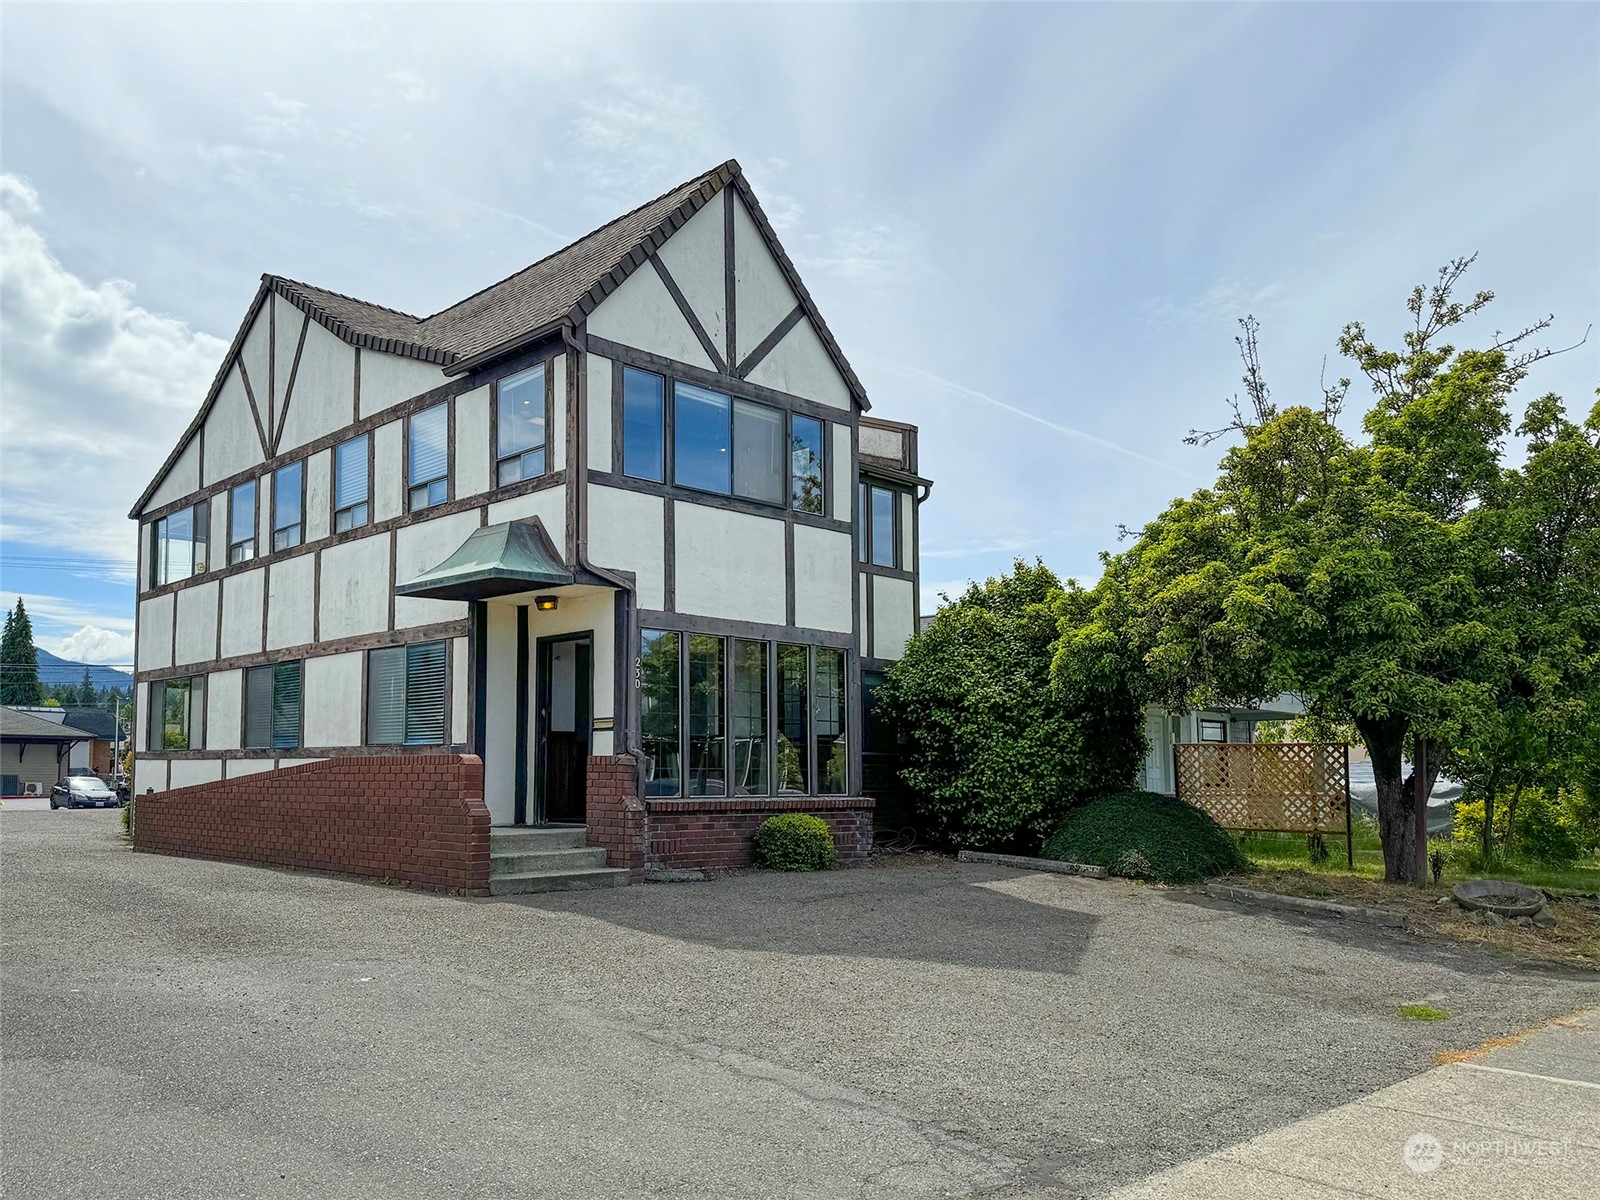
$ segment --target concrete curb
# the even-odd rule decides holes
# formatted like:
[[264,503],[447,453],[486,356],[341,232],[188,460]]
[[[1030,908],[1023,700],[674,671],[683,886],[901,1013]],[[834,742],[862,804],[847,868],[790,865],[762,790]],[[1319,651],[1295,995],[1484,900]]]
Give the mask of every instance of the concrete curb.
[[1108,879],[1108,871],[1100,866],[1029,857],[963,850],[958,853],[958,861],[1011,867],[1020,869],[1100,879]]
[[1205,890],[1213,898],[1285,911],[1355,920],[1387,927],[1405,928],[1409,920],[1404,914],[1307,898],[1253,890],[1232,885],[1212,883]]

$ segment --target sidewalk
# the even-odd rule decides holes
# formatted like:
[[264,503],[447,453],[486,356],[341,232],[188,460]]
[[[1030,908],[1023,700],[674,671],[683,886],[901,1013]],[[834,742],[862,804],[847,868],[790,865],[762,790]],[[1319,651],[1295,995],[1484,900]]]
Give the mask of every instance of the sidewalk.
[[1113,1193],[1113,1200],[1249,1200],[1286,1197],[1319,1200],[1357,1196],[1555,1200],[1596,1197],[1600,1170],[1600,1010],[1588,1010],[1494,1045],[1353,1102],[1156,1175]]

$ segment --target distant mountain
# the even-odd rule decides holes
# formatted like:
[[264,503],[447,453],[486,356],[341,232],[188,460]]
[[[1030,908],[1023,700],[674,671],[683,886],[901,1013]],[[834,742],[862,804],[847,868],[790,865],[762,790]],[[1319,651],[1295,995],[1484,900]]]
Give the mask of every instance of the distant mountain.
[[131,674],[111,667],[74,662],[60,658],[43,649],[37,649],[38,676],[40,683],[47,686],[61,684],[80,684],[86,665],[94,687],[98,689],[116,688],[123,690],[131,689],[135,680]]

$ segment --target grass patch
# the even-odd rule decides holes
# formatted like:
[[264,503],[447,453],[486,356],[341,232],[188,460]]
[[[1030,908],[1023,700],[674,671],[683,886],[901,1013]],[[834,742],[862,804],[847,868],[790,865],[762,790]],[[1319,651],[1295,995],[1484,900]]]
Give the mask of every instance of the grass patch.
[[1403,1019],[1415,1021],[1440,1021],[1449,1019],[1449,1012],[1427,1005],[1413,1004],[1399,1006],[1398,1015]]
[[1043,858],[1103,866],[1112,875],[1170,883],[1189,883],[1244,870],[1250,867],[1229,834],[1199,809],[1165,795],[1137,791],[1101,797],[1073,811],[1044,845],[1040,853]]

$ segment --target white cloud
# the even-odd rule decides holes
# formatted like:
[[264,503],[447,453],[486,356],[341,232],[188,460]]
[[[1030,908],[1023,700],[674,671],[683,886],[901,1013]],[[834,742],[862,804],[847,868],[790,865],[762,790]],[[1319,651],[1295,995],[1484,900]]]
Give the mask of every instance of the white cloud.
[[134,654],[134,639],[131,633],[121,633],[93,625],[85,625],[67,637],[55,639],[41,639],[40,644],[52,653],[69,660],[86,663],[125,666],[132,663]]
[[29,219],[41,211],[37,194],[23,179],[0,174],[0,349],[0,461],[5,466],[0,484],[0,536],[70,558],[88,555],[125,564],[135,559],[135,532],[125,513],[168,454],[207,389],[227,346],[222,340],[136,304],[134,284],[114,279],[91,285],[63,267]]
[[436,99],[439,93],[438,86],[416,72],[408,70],[395,70],[387,74],[386,79],[395,86],[397,93],[401,99],[409,103],[420,103]]

